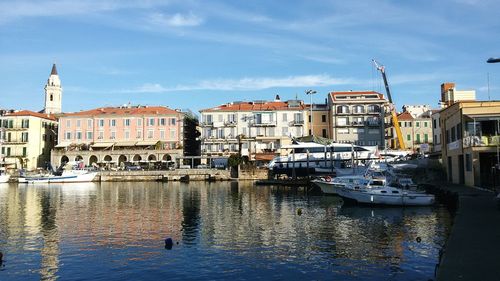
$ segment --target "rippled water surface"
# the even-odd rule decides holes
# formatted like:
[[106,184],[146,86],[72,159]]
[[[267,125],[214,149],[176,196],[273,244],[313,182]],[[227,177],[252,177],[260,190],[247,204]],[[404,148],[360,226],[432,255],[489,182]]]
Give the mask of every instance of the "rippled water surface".
[[[271,187],[255,187],[250,183],[116,183],[25,186],[21,185],[0,185],[0,249],[4,254],[4,262],[0,269],[0,280],[184,280],[188,279],[299,280],[427,280],[432,278],[439,250],[443,245],[450,227],[451,216],[443,207],[397,208],[343,207],[340,199],[331,196],[309,195],[287,189]],[[171,251],[164,248],[164,240],[168,236],[175,241]]]

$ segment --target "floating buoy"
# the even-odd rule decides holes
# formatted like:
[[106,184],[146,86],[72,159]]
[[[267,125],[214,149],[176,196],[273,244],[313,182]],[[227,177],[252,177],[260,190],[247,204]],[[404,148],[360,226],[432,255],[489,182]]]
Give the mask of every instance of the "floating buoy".
[[300,216],[302,213],[302,209],[300,208],[297,209],[297,214]]
[[165,241],[165,249],[169,249],[168,250],[172,249],[173,245],[173,241],[172,238],[166,238]]
[[421,242],[421,238],[419,237],[417,237],[416,240],[419,244]]

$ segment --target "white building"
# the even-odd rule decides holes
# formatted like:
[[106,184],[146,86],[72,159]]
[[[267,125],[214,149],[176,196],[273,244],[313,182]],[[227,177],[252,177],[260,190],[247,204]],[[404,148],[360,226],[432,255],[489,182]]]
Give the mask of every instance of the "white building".
[[61,82],[57,72],[56,66],[54,63],[50,75],[44,88],[45,92],[45,106],[43,112],[47,114],[58,114],[62,112],[62,91]]
[[296,100],[282,101],[278,98],[274,101],[232,102],[212,108],[201,110],[201,148],[203,156],[227,156],[241,151],[241,156],[247,156],[251,160],[271,160],[277,151],[282,145],[291,143],[291,137],[301,137],[308,134],[308,129],[305,121],[308,115],[306,106],[302,101]]

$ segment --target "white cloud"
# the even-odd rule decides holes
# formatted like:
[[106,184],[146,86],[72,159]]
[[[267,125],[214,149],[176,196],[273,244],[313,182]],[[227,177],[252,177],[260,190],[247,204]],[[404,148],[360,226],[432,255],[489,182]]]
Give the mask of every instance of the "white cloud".
[[361,81],[354,79],[335,78],[328,75],[323,74],[321,75],[314,75],[292,76],[277,78],[261,77],[253,78],[231,79],[224,79],[204,80],[198,83],[190,85],[178,85],[174,87],[166,87],[156,83],[146,83],[134,89],[118,91],[125,93],[161,93],[179,91],[211,90],[226,91],[235,91],[260,90],[274,88],[308,87],[317,87],[352,84],[361,84]]
[[171,15],[167,15],[160,13],[155,13],[150,16],[150,22],[157,25],[164,25],[174,27],[186,27],[197,26],[202,24],[204,20],[200,16],[194,15],[192,12],[188,14],[182,14],[178,13]]

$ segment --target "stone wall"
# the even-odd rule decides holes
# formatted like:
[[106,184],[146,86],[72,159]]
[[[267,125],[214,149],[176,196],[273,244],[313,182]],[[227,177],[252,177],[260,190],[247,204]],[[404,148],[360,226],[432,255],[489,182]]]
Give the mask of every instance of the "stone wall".
[[240,169],[238,179],[241,180],[253,180],[268,179],[268,174],[269,170],[267,169],[263,169],[252,168],[248,169]]
[[231,180],[230,173],[228,170],[204,169],[178,169],[170,171],[104,171],[100,172],[100,180],[103,181],[178,181],[189,178],[190,181],[202,181],[209,180],[213,181],[222,180]]

